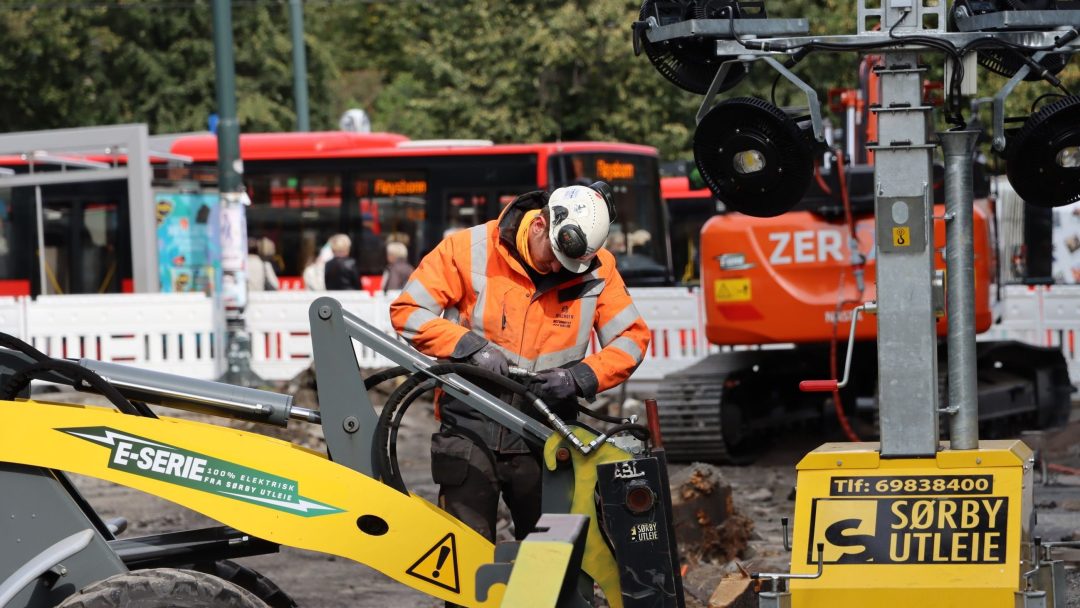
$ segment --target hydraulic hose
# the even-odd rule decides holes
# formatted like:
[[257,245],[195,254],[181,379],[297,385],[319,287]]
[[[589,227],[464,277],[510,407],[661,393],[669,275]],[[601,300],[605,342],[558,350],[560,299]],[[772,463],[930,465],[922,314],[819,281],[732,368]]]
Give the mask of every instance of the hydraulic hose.
[[113,386],[92,370],[66,360],[49,358],[30,365],[13,375],[0,391],[0,399],[12,399],[27,387],[33,378],[44,376],[52,371],[72,378],[72,387],[79,389],[80,382],[102,394],[120,411],[127,414],[156,418],[155,414],[143,403],[134,404],[127,399]]
[[74,388],[79,389],[89,387],[94,389],[109,400],[120,411],[127,414],[155,418],[157,417],[146,404],[139,402],[131,402],[107,381],[94,371],[68,360],[52,358],[19,338],[0,331],[0,346],[21,352],[35,361],[14,374],[0,390],[0,398],[7,400],[14,399],[24,389],[28,387],[32,379],[45,377],[55,381],[50,372],[57,374]]
[[[528,386],[507,377],[470,364],[460,363],[441,363],[414,373],[403,383],[392,392],[382,410],[375,431],[375,453],[373,457],[385,483],[403,492],[407,492],[398,464],[396,446],[398,429],[409,406],[420,396],[435,388],[439,383],[436,377],[452,373],[458,374],[470,380],[491,383],[504,390],[519,396],[539,409],[541,402],[537,396],[530,392]],[[609,431],[601,434],[585,448],[585,454],[611,435],[628,431],[645,442],[652,436],[647,427],[595,412],[578,404],[578,411],[601,420],[616,423]],[[470,439],[494,462],[494,456],[477,434],[456,424],[450,412],[443,412],[443,419],[454,433]],[[365,380],[365,386],[369,388],[381,382],[408,373],[402,368],[393,368],[374,375]],[[549,411],[543,412],[550,420],[554,415]]]
[[[845,220],[849,230],[849,245],[851,249],[852,265],[857,287],[859,294],[855,302],[861,301],[865,286],[863,277],[865,261],[858,249],[857,233],[852,211],[844,166],[845,159],[842,151],[837,150],[835,154],[840,195],[843,207]],[[859,442],[860,439],[848,420],[843,408],[839,388],[835,388],[832,392],[835,414],[839,424],[847,439],[852,442]],[[836,314],[834,318],[832,339],[830,343],[830,368],[832,377],[837,379],[837,326],[840,309],[845,301],[841,292]],[[841,290],[843,289],[843,283],[841,279]]]
[[[526,398],[530,403],[537,398],[523,385],[507,377],[470,364],[460,363],[440,363],[427,368],[423,371],[414,373],[390,395],[380,415],[375,434],[376,459],[385,483],[402,491],[407,491],[397,466],[396,445],[396,432],[405,411],[416,398],[434,388],[438,384],[433,377],[456,373],[470,380],[477,380],[494,384],[500,388]],[[402,408],[399,415],[398,408]]]
[[50,359],[49,356],[22,340],[6,333],[0,332],[0,346],[21,352],[38,362]]

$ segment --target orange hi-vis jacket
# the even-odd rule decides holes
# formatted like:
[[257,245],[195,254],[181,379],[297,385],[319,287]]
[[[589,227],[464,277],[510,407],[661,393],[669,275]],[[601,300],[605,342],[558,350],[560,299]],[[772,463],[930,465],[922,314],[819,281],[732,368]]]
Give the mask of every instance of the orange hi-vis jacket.
[[[400,295],[390,306],[391,320],[397,332],[423,353],[438,358],[464,359],[490,342],[500,349],[512,364],[534,371],[568,366],[583,396],[590,398],[625,381],[642,361],[650,341],[650,332],[632,301],[611,253],[601,248],[589,269],[581,275],[564,270],[543,276],[526,267],[516,250],[515,235],[524,212],[544,206],[548,195],[542,191],[520,196],[505,209],[498,219],[450,235],[422,260]],[[586,357],[594,329],[602,349]],[[499,450],[506,445],[501,438],[489,437],[489,447]]]

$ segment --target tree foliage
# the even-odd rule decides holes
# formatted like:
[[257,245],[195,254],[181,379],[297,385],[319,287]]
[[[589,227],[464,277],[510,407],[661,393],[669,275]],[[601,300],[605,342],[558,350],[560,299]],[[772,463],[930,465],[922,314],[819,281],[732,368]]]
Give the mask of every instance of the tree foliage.
[[[207,119],[216,106],[212,18],[209,0],[184,3],[134,2],[108,6],[103,3],[0,7],[0,37],[6,42],[0,54],[0,105],[7,110],[0,115],[0,132],[146,121],[156,133],[207,129]],[[238,112],[242,130],[284,130],[294,126],[291,61],[286,5],[238,4],[233,8]],[[315,47],[308,60],[315,122],[327,127],[332,119],[327,86],[336,76],[333,60],[322,48]]]
[[[644,56],[634,57],[630,29],[640,10],[640,0],[533,0],[525,2],[487,2],[482,0],[376,1],[307,1],[305,23],[312,128],[335,128],[337,118],[351,106],[369,111],[375,129],[400,132],[415,138],[484,138],[502,142],[552,140],[620,140],[655,145],[666,158],[688,158],[700,96],[682,91],[659,75]],[[69,0],[64,3],[26,3],[0,8],[0,33],[6,44],[0,53],[1,103],[0,132],[145,121],[157,133],[204,129],[215,104],[211,0],[178,3],[147,0],[109,3]],[[238,110],[242,131],[277,131],[295,128],[287,3],[277,0],[233,2]],[[801,0],[769,4],[770,17],[807,17],[814,34],[854,34],[856,13],[853,0]],[[796,70],[824,99],[832,87],[857,87],[858,57],[851,53],[813,53]],[[763,64],[756,64],[749,78],[725,96],[750,95],[775,99],[779,105],[806,105],[805,96]],[[1047,84],[1023,85],[1009,100],[1009,115],[1024,115]],[[980,95],[990,95],[1005,81],[982,71]],[[1076,89],[1080,76],[1074,64],[1065,73],[1066,85]],[[940,65],[940,54],[926,60]],[[938,67],[928,77],[941,78]]]

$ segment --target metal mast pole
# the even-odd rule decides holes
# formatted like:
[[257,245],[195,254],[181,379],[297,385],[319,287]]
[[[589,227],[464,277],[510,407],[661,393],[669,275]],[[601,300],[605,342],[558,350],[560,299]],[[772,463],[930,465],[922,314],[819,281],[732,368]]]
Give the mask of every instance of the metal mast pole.
[[973,176],[972,159],[979,131],[951,131],[939,133],[945,159],[946,248],[948,332],[948,408],[952,415],[950,422],[950,448],[968,450],[978,448],[978,392],[976,372],[977,357],[976,352],[975,327],[973,204]]
[[[882,457],[933,456],[938,448],[938,372],[934,296],[933,237],[931,160],[935,145],[927,140],[931,108],[922,102],[922,78],[927,68],[919,65],[917,53],[910,51],[885,52],[882,66],[877,69],[880,85],[880,105],[872,109],[878,116],[879,142],[869,148],[875,151],[875,207],[877,230],[878,363],[881,444]],[[868,16],[878,16],[882,28],[900,35],[924,32],[924,13],[938,12],[937,23],[944,27],[944,3],[930,8],[908,0],[885,0],[879,9],[869,9],[860,1],[859,22],[860,33],[867,31]]]
[[239,163],[239,127],[237,117],[235,89],[235,76],[231,8],[229,0],[213,0],[213,35],[215,54],[216,98],[219,121],[217,127],[219,189],[221,193],[239,192],[243,190],[241,177],[242,167]]
[[247,301],[247,284],[245,271],[247,256],[246,197],[242,181],[243,165],[240,157],[239,128],[236,109],[234,56],[230,0],[213,0],[213,33],[215,52],[216,92],[219,120],[217,128],[218,156],[218,179],[223,227],[221,242],[223,282],[228,284],[231,292],[223,295],[233,298],[233,306],[226,309],[226,341],[227,369],[222,380],[229,383],[241,385],[255,385],[259,379],[250,370],[250,341],[245,331],[244,311]]
[[297,131],[305,132],[310,130],[307,78],[306,55],[304,40],[304,25],[302,0],[289,0],[290,28],[292,43],[293,77],[294,96],[297,119]]

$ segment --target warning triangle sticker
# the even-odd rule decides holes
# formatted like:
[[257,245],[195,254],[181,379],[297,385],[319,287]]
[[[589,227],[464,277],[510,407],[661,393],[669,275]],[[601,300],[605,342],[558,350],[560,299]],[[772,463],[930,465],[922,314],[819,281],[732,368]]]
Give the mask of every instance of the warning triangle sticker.
[[419,558],[405,573],[432,584],[449,590],[455,593],[460,593],[455,535],[451,532],[445,536]]

